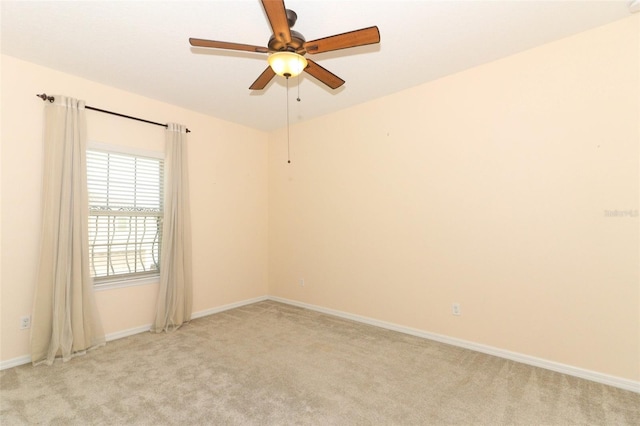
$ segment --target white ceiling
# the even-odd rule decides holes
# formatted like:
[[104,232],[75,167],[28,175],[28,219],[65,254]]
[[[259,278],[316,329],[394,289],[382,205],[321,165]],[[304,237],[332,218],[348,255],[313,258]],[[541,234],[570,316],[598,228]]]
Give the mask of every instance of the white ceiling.
[[[286,80],[277,76],[263,91],[253,92],[247,89],[267,65],[265,54],[193,48],[187,43],[190,37],[266,46],[271,28],[259,0],[179,1],[1,1],[2,53],[122,89],[261,130],[272,130],[286,125]],[[567,0],[541,1],[475,1],[389,0],[373,1],[285,0],[286,6],[299,14],[294,28],[310,40],[375,25],[380,28],[381,44],[313,55],[314,60],[346,81],[345,86],[333,91],[306,74],[299,80],[300,102],[295,102],[298,94],[298,78],[290,79],[290,119],[292,124],[389,94],[629,16],[628,0],[589,1]],[[85,99],[89,105],[100,107],[100,99]],[[143,117],[142,111],[118,111]],[[34,87],[34,91],[48,91],[48,87]]]

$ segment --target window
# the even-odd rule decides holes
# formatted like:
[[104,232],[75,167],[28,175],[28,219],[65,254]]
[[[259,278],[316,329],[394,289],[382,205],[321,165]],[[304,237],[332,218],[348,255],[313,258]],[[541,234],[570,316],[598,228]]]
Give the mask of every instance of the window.
[[96,285],[159,275],[160,253],[162,233],[163,203],[163,159],[90,148],[87,152],[87,176],[89,196],[89,241],[90,269]]

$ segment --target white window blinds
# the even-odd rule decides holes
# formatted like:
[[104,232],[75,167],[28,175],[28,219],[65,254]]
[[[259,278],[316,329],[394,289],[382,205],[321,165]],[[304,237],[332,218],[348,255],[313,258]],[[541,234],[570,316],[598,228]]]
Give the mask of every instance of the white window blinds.
[[97,284],[114,279],[132,279],[159,273],[163,209],[163,159],[154,158],[97,150],[87,150],[87,176],[89,195],[89,242],[91,271]]

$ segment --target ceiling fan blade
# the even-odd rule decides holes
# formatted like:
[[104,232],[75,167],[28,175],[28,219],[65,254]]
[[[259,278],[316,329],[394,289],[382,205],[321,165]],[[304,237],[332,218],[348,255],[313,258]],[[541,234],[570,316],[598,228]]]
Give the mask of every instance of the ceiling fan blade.
[[223,49],[233,50],[246,51],[261,53],[267,53],[270,51],[265,47],[242,44],[202,39],[194,38],[189,38],[189,42],[192,46],[197,47],[201,47]]
[[291,42],[291,34],[283,0],[262,0],[262,4],[268,18],[275,38],[282,43],[287,44]]
[[370,27],[345,33],[335,35],[307,42],[304,43],[304,48],[308,54],[313,54],[354,47],[378,43],[380,42],[380,35],[377,26]]
[[276,74],[269,65],[254,82],[249,88],[251,90],[261,90],[265,88],[265,87],[272,79]]
[[343,85],[345,81],[308,58],[307,58],[308,66],[303,70],[314,77],[331,88],[331,89],[335,89]]

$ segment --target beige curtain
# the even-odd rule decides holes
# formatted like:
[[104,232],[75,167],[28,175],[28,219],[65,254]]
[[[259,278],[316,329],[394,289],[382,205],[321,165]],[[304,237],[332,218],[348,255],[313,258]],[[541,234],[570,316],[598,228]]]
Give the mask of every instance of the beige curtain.
[[165,193],[163,234],[162,239],[160,271],[160,287],[157,305],[157,311],[155,320],[151,330],[155,332],[170,331],[174,330],[190,320],[192,311],[191,235],[190,222],[189,193],[186,141],[186,127],[176,124],[169,124],[166,133],[165,162]]
[[84,102],[57,95],[53,103],[46,103],[45,114],[43,196],[43,210],[38,278],[34,304],[31,339],[31,357],[34,365],[44,363],[51,365],[56,357],[66,360],[105,343],[104,334],[95,304],[93,282],[89,268],[88,233],[88,196],[86,176],[86,127]]

